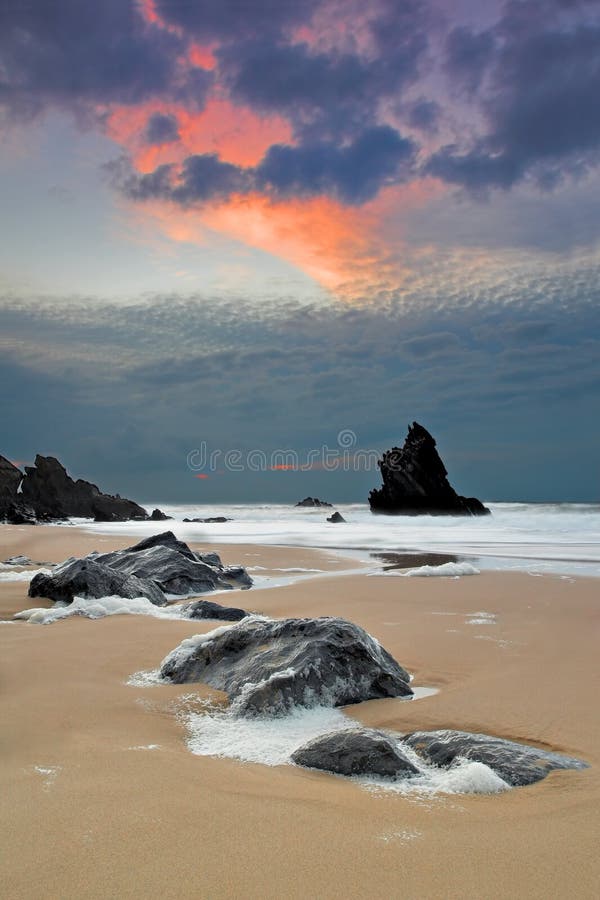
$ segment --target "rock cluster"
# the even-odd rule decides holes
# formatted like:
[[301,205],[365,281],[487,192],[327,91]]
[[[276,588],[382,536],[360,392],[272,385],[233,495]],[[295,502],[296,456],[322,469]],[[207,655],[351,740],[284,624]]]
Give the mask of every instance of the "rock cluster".
[[34,466],[27,466],[24,473],[7,459],[0,456],[0,520],[14,524],[33,524],[37,521],[47,521],[73,516],[89,518],[102,522],[151,519],[156,520],[167,518],[160,510],[155,510],[150,517],[143,508],[133,501],[101,492],[96,485],[81,479],[73,480],[59,461],[55,457],[36,455]]
[[357,625],[342,619],[330,617],[274,620],[250,617],[228,628],[183,641],[161,664],[161,676],[174,683],[204,682],[228,694],[239,714],[282,714],[296,707],[339,706],[377,698],[411,696],[410,676],[374,638]]
[[477,498],[469,498],[458,495],[448,481],[446,469],[436,449],[436,442],[429,432],[415,421],[408,429],[408,434],[402,448],[395,447],[385,452],[378,463],[383,482],[382,488],[371,490],[369,497],[370,510],[375,513],[414,515],[424,514],[437,515],[484,515],[490,512]]
[[237,587],[248,588],[253,582],[243,567],[225,567],[216,553],[197,554],[170,531],[146,539],[126,549],[102,554],[94,552],[83,558],[70,558],[54,569],[50,575],[38,574],[32,580],[29,587],[29,597],[43,596],[55,601],[70,603],[74,597],[93,598],[116,596],[127,598],[145,597],[158,606],[166,605],[168,596],[184,596]]
[[296,507],[330,507],[333,505],[331,503],[315,498],[311,497],[307,497],[302,500],[296,503]]

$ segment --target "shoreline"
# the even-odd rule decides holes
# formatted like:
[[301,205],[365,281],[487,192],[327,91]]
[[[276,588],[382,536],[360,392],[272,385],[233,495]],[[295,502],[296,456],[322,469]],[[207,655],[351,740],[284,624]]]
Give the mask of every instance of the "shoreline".
[[[511,738],[581,757],[592,765],[582,772],[555,772],[536,785],[495,795],[441,794],[426,798],[368,790],[338,777],[287,766],[270,766],[191,754],[181,716],[187,696],[219,699],[219,693],[200,685],[136,687],[125,683],[134,672],[153,668],[184,637],[211,630],[220,623],[120,615],[93,621],[77,617],[45,626],[18,622],[0,626],[2,643],[3,721],[7,723],[2,783],[7,856],[2,868],[9,895],[15,898],[136,896],[285,897],[387,896],[468,897],[594,897],[600,873],[596,853],[600,803],[600,727],[594,682],[599,625],[597,593],[593,580],[497,572],[462,578],[377,578],[343,574],[348,561],[321,549],[211,543],[227,562],[276,568],[327,568],[327,575],[280,586],[227,593],[232,601],[271,615],[340,615],[365,627],[414,677],[413,684],[438,687],[439,693],[414,701],[376,700],[344,708],[345,715],[372,727],[401,731],[453,727]],[[15,528],[14,536],[1,542],[2,559],[22,552],[34,559],[55,561],[93,549],[126,546],[131,540],[59,527]],[[1,605],[32,606],[25,582],[0,584]]]

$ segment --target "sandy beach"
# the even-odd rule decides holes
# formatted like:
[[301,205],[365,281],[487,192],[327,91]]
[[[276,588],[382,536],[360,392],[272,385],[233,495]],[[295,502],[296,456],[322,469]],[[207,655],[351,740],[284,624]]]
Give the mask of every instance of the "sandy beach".
[[[347,714],[366,724],[400,731],[449,727],[509,737],[579,757],[592,764],[588,770],[553,773],[536,785],[492,795],[407,795],[367,790],[351,781],[290,766],[267,766],[190,753],[180,713],[209,695],[225,703],[225,696],[199,685],[135,687],[126,682],[135,671],[153,669],[183,637],[212,629],[214,623],[162,620],[141,616],[115,616],[95,621],[77,617],[46,626],[15,622],[0,625],[3,741],[2,758],[3,895],[11,898],[74,897],[407,898],[593,898],[599,892],[600,748],[597,654],[599,631],[598,582],[590,579],[497,572],[462,578],[404,578],[348,574],[349,561],[331,551],[243,545],[213,546],[227,563],[264,567],[264,574],[288,567],[321,569],[324,574],[283,587],[230,593],[230,602],[273,616],[340,615],[365,627],[414,677],[414,685],[438,688],[438,694],[413,701],[381,700],[346,708]],[[60,561],[70,555],[125,546],[133,540],[90,534],[73,527],[1,527],[0,559],[21,553],[41,561]],[[18,610],[44,604],[28,598],[25,582],[0,583],[0,615],[7,620]]]

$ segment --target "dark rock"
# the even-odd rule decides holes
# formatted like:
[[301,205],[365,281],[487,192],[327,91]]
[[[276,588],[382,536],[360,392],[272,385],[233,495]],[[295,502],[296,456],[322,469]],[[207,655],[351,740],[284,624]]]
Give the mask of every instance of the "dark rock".
[[119,572],[91,557],[78,559],[71,558],[55,568],[51,575],[38,574],[31,580],[28,593],[30,597],[46,597],[56,602],[71,603],[76,596],[95,599],[114,595],[125,598],[145,597],[157,606],[164,606],[167,601],[162,591],[154,581],[139,578],[134,575]]
[[152,521],[162,521],[171,520],[173,517],[167,515],[159,509],[157,508],[152,511],[152,512],[149,518]]
[[222,516],[215,516],[217,517],[199,518],[184,518],[182,522],[189,523],[224,523],[232,520]]
[[308,497],[296,503],[296,507],[331,507],[333,504],[321,500],[317,498]]
[[205,600],[198,600],[187,604],[182,607],[188,617],[192,619],[208,619],[226,621],[239,621],[250,614],[241,608],[225,607],[213,602]]
[[402,448],[395,447],[384,453],[379,465],[383,481],[382,487],[371,491],[369,497],[370,510],[375,513],[414,515],[422,514],[437,515],[484,515],[490,512],[478,499],[459,496],[448,482],[446,469],[436,449],[436,442],[424,427],[415,422],[409,428],[407,437]]
[[74,596],[99,597],[113,595],[129,598],[144,596],[159,606],[167,602],[165,594],[184,595],[204,593],[208,591],[230,589],[235,586],[248,587],[253,583],[243,567],[224,567],[217,554],[195,554],[185,543],[178,540],[171,531],[148,538],[126,549],[102,554],[92,553],[81,559],[71,559],[57,567],[51,575],[38,575],[31,581],[29,596],[43,596],[69,603]]
[[332,523],[345,523],[346,521],[340,513],[337,511],[327,518],[327,522]]
[[392,778],[405,777],[416,774],[420,771],[400,752],[395,742],[386,733],[366,728],[357,727],[322,735],[304,745],[294,752],[291,758],[297,765],[327,771],[346,776],[373,775]]
[[178,596],[203,593],[216,590],[231,589],[233,585],[225,573],[227,571],[207,564],[198,558],[193,559],[167,546],[156,545],[135,552],[125,551],[117,551],[96,556],[96,560],[119,572],[154,581],[165,593]]
[[0,512],[9,502],[13,502],[17,500],[18,489],[23,477],[23,473],[14,464],[4,457],[0,455]]
[[7,524],[16,524],[37,525],[36,512],[32,507],[26,504],[18,502],[10,502],[4,507],[4,511],[2,517]]
[[401,739],[428,761],[439,766],[448,767],[459,757],[484,763],[509,784],[513,786],[529,785],[543,779],[551,771],[559,769],[580,769],[587,768],[588,764],[580,760],[520,743],[486,735],[452,730],[441,730],[429,732],[412,732]]
[[263,713],[282,714],[297,706],[311,707],[316,705],[339,706],[371,699],[412,695],[408,674],[375,639],[357,625],[339,618],[265,620],[252,617],[221,631],[185,641],[165,658],[161,666],[161,675],[174,683],[203,682],[228,693],[238,712],[249,714]]
[[133,519],[144,520],[148,518],[145,510],[135,502],[123,498],[102,493],[96,485],[81,479],[74,481],[56,458],[36,455],[34,467],[26,467],[21,486],[23,502],[32,507],[38,517],[62,518],[72,516],[93,518],[99,521],[123,521]]

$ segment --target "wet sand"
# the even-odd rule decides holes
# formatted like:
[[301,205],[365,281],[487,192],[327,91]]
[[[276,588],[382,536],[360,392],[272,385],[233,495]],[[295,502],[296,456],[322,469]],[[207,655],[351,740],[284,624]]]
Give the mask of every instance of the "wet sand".
[[[342,779],[289,766],[271,767],[192,755],[185,745],[186,732],[176,712],[199,696],[220,696],[198,685],[133,687],[125,682],[134,671],[154,668],[183,637],[213,628],[213,623],[160,620],[139,616],[116,616],[96,621],[76,618],[46,626],[13,623],[0,625],[3,742],[0,792],[3,836],[2,893],[9,898],[75,897],[406,898],[534,898],[597,897],[600,878],[597,847],[600,834],[600,720],[598,699],[599,582],[593,580],[495,573],[457,579],[329,575],[278,588],[230,593],[230,602],[273,615],[343,615],[368,629],[415,677],[415,684],[439,687],[439,694],[417,701],[384,700],[346,708],[347,713],[366,724],[394,729],[454,727],[528,741],[586,759],[593,767],[581,772],[555,772],[537,785],[488,796],[450,795],[423,798],[368,791]],[[37,560],[59,561],[69,555],[127,545],[135,540],[87,534],[74,528],[3,528],[0,532],[0,560],[21,552]],[[213,545],[228,563],[280,568],[349,569],[349,561],[329,551]],[[0,616],[41,603],[27,599],[26,583],[0,583]],[[479,611],[495,615],[494,624],[470,623]]]

